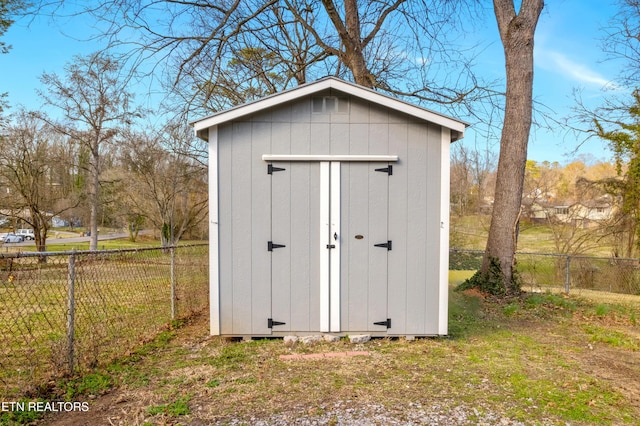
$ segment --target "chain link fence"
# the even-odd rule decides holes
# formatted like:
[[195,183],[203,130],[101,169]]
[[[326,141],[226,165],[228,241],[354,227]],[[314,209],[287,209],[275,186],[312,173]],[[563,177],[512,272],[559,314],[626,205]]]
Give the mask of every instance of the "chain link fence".
[[171,320],[185,318],[200,312],[208,307],[208,244],[162,248],[119,250],[0,254],[0,400],[19,397],[36,397],[52,385],[56,378],[74,372],[86,371],[120,357],[151,338],[170,324]]
[[[640,303],[640,259],[629,259],[613,257],[596,257],[577,255],[531,253],[521,252],[516,254],[516,267],[522,279],[522,289],[531,292],[562,292],[568,294],[574,294],[600,302],[625,303]],[[476,270],[480,268],[484,252],[476,250],[456,249],[450,249],[450,270]]]

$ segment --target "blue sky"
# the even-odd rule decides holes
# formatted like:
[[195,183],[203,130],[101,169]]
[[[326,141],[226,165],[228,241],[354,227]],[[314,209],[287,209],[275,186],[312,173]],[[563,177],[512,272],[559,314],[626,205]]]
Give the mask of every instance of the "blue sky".
[[[617,90],[610,82],[617,76],[620,64],[602,61],[605,56],[601,50],[602,31],[616,10],[611,1],[557,0],[548,0],[540,20],[536,34],[534,97],[540,103],[550,108],[558,118],[569,114],[573,103],[572,92],[576,89],[581,90],[586,101],[595,104],[600,101],[606,88]],[[94,42],[81,41],[94,31],[89,20],[70,18],[54,24],[48,18],[39,18],[29,24],[20,21],[10,28],[3,40],[14,47],[8,55],[0,55],[0,92],[9,92],[9,101],[12,106],[20,104],[30,109],[40,109],[42,102],[35,91],[41,88],[39,78],[43,72],[63,74],[64,65],[76,54],[88,54],[102,47]],[[539,130],[533,131],[529,149],[529,158],[538,161],[558,161],[564,164],[581,154],[590,155],[593,160],[609,160],[610,155],[603,142],[594,139],[585,143],[577,153],[573,153],[581,140],[559,128],[553,132]],[[476,34],[488,48],[477,58],[478,69],[490,79],[504,76],[501,44],[495,22],[489,18],[488,24]],[[487,142],[477,135],[471,127],[466,134],[465,143],[485,146]]]

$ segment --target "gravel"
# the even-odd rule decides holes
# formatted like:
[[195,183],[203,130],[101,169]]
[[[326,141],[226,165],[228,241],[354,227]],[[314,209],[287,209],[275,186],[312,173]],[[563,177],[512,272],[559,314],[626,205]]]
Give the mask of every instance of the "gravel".
[[265,419],[258,418],[242,419],[225,419],[219,423],[237,426],[249,424],[256,426],[277,426],[296,425],[305,426],[328,425],[351,425],[355,426],[384,425],[514,425],[522,425],[526,424],[483,409],[472,408],[459,405],[443,405],[438,404],[427,407],[417,404],[410,404],[400,407],[390,408],[379,405],[368,405],[355,408],[350,400],[338,403],[331,407],[320,407],[320,413],[313,415],[302,413],[296,414],[294,409],[290,412],[271,416]]

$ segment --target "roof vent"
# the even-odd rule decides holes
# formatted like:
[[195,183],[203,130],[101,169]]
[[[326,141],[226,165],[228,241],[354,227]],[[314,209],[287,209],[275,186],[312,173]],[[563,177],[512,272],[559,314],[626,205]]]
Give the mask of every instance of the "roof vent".
[[328,96],[324,96],[320,97],[312,97],[312,112],[321,114],[334,113],[347,114],[349,111],[349,103],[348,98],[344,97]]

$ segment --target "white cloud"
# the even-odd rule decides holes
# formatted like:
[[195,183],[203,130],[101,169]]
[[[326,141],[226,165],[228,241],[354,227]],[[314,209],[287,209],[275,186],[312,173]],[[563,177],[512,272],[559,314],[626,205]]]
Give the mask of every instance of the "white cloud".
[[601,89],[618,90],[621,88],[610,80],[606,78],[586,65],[573,61],[566,55],[562,53],[554,51],[542,51],[538,56],[539,62],[544,68],[552,70],[563,75],[567,78],[578,82],[582,84],[597,86]]

